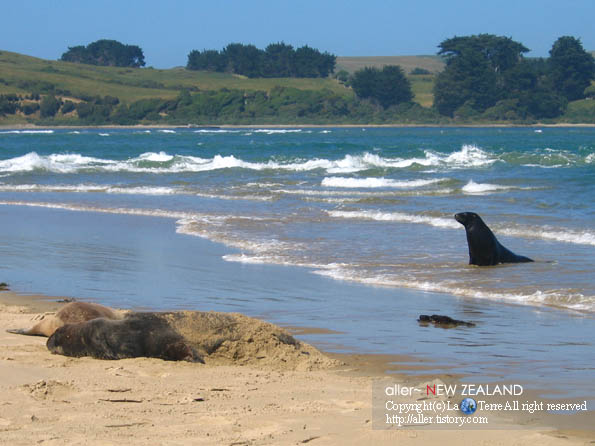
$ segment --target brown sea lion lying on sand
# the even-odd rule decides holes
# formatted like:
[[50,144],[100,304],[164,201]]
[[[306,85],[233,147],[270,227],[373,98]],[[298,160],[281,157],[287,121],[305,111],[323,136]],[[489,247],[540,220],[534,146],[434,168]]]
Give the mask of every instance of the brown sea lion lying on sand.
[[66,305],[55,314],[44,316],[40,322],[28,329],[9,329],[7,332],[26,335],[43,336],[49,337],[59,328],[67,324],[79,323],[91,320],[96,318],[117,319],[121,319],[121,316],[114,310],[108,307],[93,303],[81,302],[74,302]]

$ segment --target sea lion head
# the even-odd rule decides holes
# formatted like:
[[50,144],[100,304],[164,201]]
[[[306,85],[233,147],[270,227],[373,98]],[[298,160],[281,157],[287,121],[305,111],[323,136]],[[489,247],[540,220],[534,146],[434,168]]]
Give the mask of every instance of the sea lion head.
[[454,215],[455,220],[467,228],[471,226],[475,223],[479,222],[483,223],[483,221],[479,215],[473,212],[462,212]]
[[63,355],[68,355],[68,352],[64,351],[63,345],[67,345],[72,342],[73,337],[69,325],[58,328],[49,338],[46,343],[47,348],[53,353]]

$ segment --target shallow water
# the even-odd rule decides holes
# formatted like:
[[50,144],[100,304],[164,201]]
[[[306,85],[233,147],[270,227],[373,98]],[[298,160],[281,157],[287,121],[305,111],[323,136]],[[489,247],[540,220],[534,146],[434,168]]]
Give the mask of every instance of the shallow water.
[[[460,129],[355,129],[196,130],[152,131],[118,130],[55,130],[42,133],[0,132],[0,275],[16,290],[96,299],[109,305],[139,308],[185,308],[239,311],[285,324],[328,328],[342,333],[304,337],[332,350],[416,354],[435,358],[438,371],[448,363],[451,371],[529,381],[575,393],[594,378],[595,360],[592,343],[595,305],[594,254],[595,129]],[[482,268],[469,266],[464,229],[451,216],[466,209],[479,213],[507,248],[535,259],[535,263]],[[419,327],[415,321],[420,313],[439,313],[477,322],[477,328],[449,330]]]

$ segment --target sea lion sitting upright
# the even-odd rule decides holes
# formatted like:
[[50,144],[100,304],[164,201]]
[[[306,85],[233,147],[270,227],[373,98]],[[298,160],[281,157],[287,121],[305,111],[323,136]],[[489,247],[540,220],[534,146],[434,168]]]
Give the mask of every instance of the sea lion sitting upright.
[[59,328],[49,338],[46,344],[48,349],[53,353],[76,357],[89,356],[100,359],[117,359],[141,357],[153,357],[168,360],[183,360],[195,362],[203,362],[199,355],[189,346],[184,337],[172,329],[164,317],[156,313],[132,313],[119,320],[112,320],[104,318],[98,318],[77,324],[67,324]]
[[465,227],[469,252],[469,264],[481,266],[487,266],[496,265],[502,263],[514,263],[533,262],[533,260],[527,257],[516,255],[499,243],[497,239],[490,229],[483,221],[480,216],[472,212],[464,212],[455,214],[454,219]]
[[81,302],[74,302],[66,305],[62,308],[54,315],[45,316],[41,321],[29,329],[8,329],[7,332],[26,335],[43,336],[49,337],[59,328],[66,324],[83,322],[101,317],[109,319],[120,319],[121,317],[116,311],[108,307],[93,303]]

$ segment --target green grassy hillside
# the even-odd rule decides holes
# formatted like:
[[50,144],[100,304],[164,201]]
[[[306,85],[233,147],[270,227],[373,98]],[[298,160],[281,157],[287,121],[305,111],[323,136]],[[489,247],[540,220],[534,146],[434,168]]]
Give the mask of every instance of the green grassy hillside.
[[444,63],[440,57],[436,56],[379,56],[377,57],[337,57],[337,61],[336,72],[343,70],[352,73],[365,67],[372,67],[381,68],[387,65],[399,65],[406,73],[410,73],[414,68],[423,68],[434,74],[440,72],[444,67]]
[[[116,97],[120,104],[131,105],[139,101],[176,100],[182,91],[197,92],[219,91],[223,89],[249,92],[270,92],[279,88],[293,89],[305,92],[319,93],[324,96],[329,92],[348,101],[354,100],[355,96],[352,90],[333,78],[251,78],[225,73],[191,71],[181,67],[169,69],[107,67],[47,60],[0,50],[0,95],[15,94],[21,97],[20,108],[27,104],[37,109],[26,114],[22,111],[0,117],[0,124],[10,125],[36,121],[41,117],[39,107],[44,96],[50,94],[56,96],[61,103],[71,101],[75,104],[84,101],[96,102],[93,97]],[[440,69],[439,59],[430,57],[406,57],[402,58],[339,58],[348,64],[349,71],[375,63],[405,63],[405,71],[417,67],[436,71]],[[431,107],[433,100],[432,92],[434,75],[417,75],[410,78],[416,102],[425,107]],[[59,114],[63,120],[76,120],[77,112]],[[339,65],[337,71],[344,66]]]
[[154,98],[170,99],[176,97],[182,89],[194,91],[203,90],[235,89],[251,91],[269,91],[276,86],[287,87],[303,90],[316,90],[327,89],[344,96],[351,96],[352,92],[334,79],[304,79],[292,78],[270,79],[252,79],[230,74],[190,71],[183,68],[165,69],[104,67],[57,61],[50,61],[0,50],[0,94],[13,93],[23,95],[40,88],[43,94],[43,83],[53,84],[54,89],[68,91],[75,97],[88,95],[115,96],[125,103],[130,103],[141,99]]

